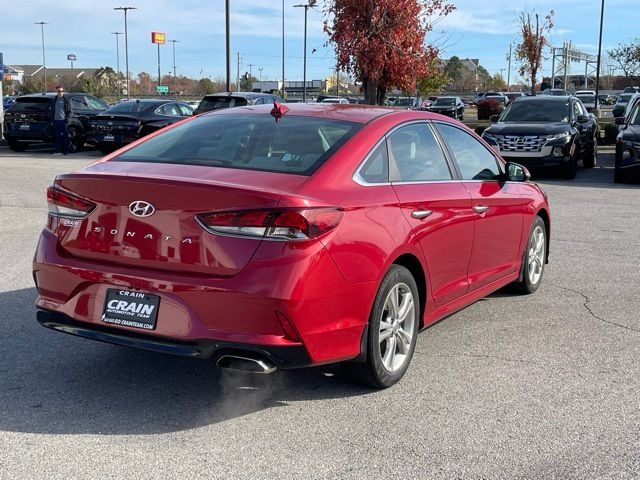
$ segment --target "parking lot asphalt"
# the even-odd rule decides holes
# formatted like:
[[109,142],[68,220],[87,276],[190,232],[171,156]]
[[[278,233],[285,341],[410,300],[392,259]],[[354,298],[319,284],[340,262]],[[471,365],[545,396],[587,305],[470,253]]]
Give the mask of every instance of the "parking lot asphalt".
[[374,391],[348,383],[335,366],[257,376],[224,373],[207,362],[171,357],[93,342],[47,330],[36,324],[30,261],[46,215],[45,188],[56,174],[71,171],[99,158],[94,151],[61,158],[47,156],[46,151],[14,153],[0,146],[0,263],[0,308],[2,312],[0,354],[0,479],[160,478],[254,479],[269,478],[430,478],[465,479],[548,478],[640,478],[640,223],[638,219],[639,187],[613,185],[610,153],[601,154],[601,168],[579,171],[575,182],[546,178],[539,180],[549,195],[553,217],[551,255],[540,290],[531,296],[519,296],[502,290],[421,332],[412,365],[402,382],[385,391]]

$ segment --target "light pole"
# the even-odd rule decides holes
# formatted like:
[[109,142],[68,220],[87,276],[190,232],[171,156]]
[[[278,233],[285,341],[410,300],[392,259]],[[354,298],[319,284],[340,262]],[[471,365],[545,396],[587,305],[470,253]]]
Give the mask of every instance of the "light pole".
[[175,51],[175,44],[180,42],[177,40],[168,40],[172,43],[173,63],[173,67],[174,87],[174,95],[177,91],[177,77],[176,72]]
[[231,65],[230,42],[230,0],[225,0],[225,14],[226,36],[226,91],[229,92],[231,91]]
[[261,67],[258,68],[259,72],[259,81],[262,82],[262,74],[263,68]]
[[116,51],[117,75],[117,79],[118,97],[120,97],[121,93],[120,74],[119,53],[119,35],[123,35],[123,32],[111,32],[111,34],[115,35],[116,41]]
[[41,22],[34,22],[34,24],[37,24],[41,26],[42,49],[43,63],[43,69],[44,81],[43,92],[46,93],[47,91],[47,79],[45,50],[44,27],[44,25],[50,24],[47,22],[39,21]]
[[114,7],[114,10],[122,10],[124,13],[124,17],[125,33],[124,31],[125,39],[125,53],[126,75],[126,81],[127,99],[130,99],[129,69],[128,58],[128,36],[127,15],[127,11],[137,9],[136,7]]
[[250,81],[251,85],[251,90],[253,90],[253,83],[251,79],[252,79],[252,67],[256,64],[247,64],[249,68],[249,71],[248,86]]
[[302,102],[305,103],[306,101],[306,70],[307,48],[307,17],[308,9],[316,6],[316,0],[308,0],[307,4],[294,5],[294,7],[299,8],[304,8],[304,40],[303,71],[303,95]]
[[601,7],[599,38],[598,48],[597,67],[596,74],[595,105],[595,110],[598,117],[600,116],[598,94],[599,96],[599,82],[600,74],[601,58],[602,36],[603,26],[604,8],[605,0],[602,0]]
[[285,97],[285,58],[285,2],[286,1],[282,0],[282,87],[281,91],[283,100]]

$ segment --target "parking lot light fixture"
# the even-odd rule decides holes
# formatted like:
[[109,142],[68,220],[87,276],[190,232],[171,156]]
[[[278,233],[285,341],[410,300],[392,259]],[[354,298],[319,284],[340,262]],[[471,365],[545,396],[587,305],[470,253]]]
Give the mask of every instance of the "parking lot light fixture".
[[125,39],[125,57],[126,79],[126,93],[127,99],[130,99],[130,90],[129,75],[128,52],[128,37],[127,14],[128,10],[134,10],[138,8],[128,6],[126,7],[114,7],[113,10],[120,10],[124,12],[124,17],[125,33],[124,31]]
[[304,40],[303,71],[303,95],[302,102],[305,103],[306,101],[306,70],[307,48],[307,16],[309,8],[314,8],[317,2],[316,0],[308,0],[308,4],[302,4],[294,5],[295,8],[304,8]]
[[119,53],[119,35],[123,35],[123,32],[111,32],[111,34],[115,35],[116,39],[116,65],[117,69],[116,73],[117,75],[117,79],[118,97],[120,97],[121,93],[120,74]]
[[177,40],[173,39],[168,41],[172,43],[173,67],[174,88],[174,96],[176,95],[177,89],[177,84],[176,65],[175,48],[175,44],[180,42]]
[[42,46],[43,68],[44,82],[43,89],[43,93],[47,93],[47,69],[46,65],[45,46],[44,30],[44,26],[50,23],[41,21],[39,22],[34,22],[34,24],[40,25],[41,29]]

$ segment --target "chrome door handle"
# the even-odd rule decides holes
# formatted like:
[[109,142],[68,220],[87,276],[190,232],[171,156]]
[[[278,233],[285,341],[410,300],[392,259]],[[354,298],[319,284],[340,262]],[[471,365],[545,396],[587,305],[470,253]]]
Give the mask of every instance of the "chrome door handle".
[[422,219],[432,215],[433,212],[430,210],[416,210],[411,213],[411,217],[418,219]]
[[487,206],[481,205],[477,205],[473,207],[473,210],[477,213],[483,213],[489,210],[489,207]]

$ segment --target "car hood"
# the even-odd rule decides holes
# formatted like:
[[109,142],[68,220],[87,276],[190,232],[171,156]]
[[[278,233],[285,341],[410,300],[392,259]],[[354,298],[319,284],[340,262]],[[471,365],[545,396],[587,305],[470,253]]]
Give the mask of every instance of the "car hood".
[[621,132],[621,136],[623,139],[632,141],[636,142],[640,142],[640,126],[636,125],[629,125]]
[[566,131],[570,129],[569,124],[560,122],[556,123],[514,123],[500,122],[490,126],[486,131],[487,133],[501,135],[516,135],[520,136],[535,135],[552,135]]

